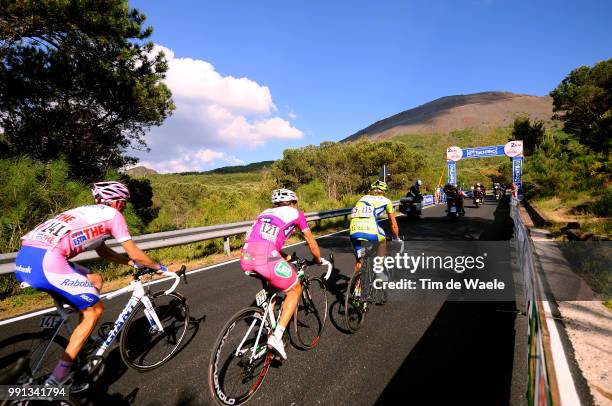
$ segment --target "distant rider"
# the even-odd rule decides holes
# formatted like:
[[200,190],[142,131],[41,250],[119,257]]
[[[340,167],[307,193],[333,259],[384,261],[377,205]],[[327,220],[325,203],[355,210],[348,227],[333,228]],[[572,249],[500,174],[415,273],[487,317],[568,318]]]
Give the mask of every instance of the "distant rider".
[[415,201],[421,201],[423,198],[420,189],[421,184],[422,186],[422,182],[419,178],[415,183],[415,184],[411,186],[410,190],[407,194],[406,196],[411,196],[413,197]]
[[386,212],[391,224],[392,233],[395,240],[399,240],[399,230],[393,210],[392,202],[388,198],[384,196],[388,188],[385,182],[378,180],[370,185],[369,193],[360,199],[352,210],[350,225],[350,238],[355,252],[356,258],[355,272],[359,271],[364,261],[365,249],[363,245],[364,240],[378,243],[377,252],[378,257],[386,255],[386,238],[385,233],[378,223],[378,217]]
[[444,186],[444,191],[448,202],[448,198],[455,198],[459,207],[459,214],[464,215],[465,213],[463,199],[464,201],[465,193],[457,189],[457,184],[448,184]]
[[285,242],[291,235],[296,226],[300,229],[314,258],[315,263],[322,264],[319,247],[309,227],[303,212],[297,208],[298,197],[293,191],[286,189],[277,189],[272,192],[272,201],[273,207],[265,210],[257,216],[256,220],[247,234],[241,255],[240,264],[244,272],[255,272],[266,280],[275,288],[284,291],[286,296],[283,302],[281,314],[275,332],[268,337],[267,346],[280,355],[283,359],[287,358],[282,338],[284,332],[297,306],[302,289],[295,269],[285,258],[289,257],[281,251]]

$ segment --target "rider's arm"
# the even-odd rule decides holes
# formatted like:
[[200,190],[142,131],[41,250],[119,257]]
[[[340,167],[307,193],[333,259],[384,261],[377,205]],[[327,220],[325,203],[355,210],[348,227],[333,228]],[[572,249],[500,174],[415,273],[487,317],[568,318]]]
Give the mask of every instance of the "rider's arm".
[[303,235],[313,256],[316,263],[320,263],[321,261],[321,256],[319,247],[310,229],[307,229],[303,231]]
[[385,210],[390,221],[391,225],[392,233],[395,239],[399,239],[399,230],[395,216],[392,202],[389,200],[386,201],[388,202],[386,205]]
[[123,215],[119,212],[116,213],[109,225],[110,233],[122,246],[126,252],[129,258],[122,256],[103,244],[96,251],[103,257],[115,262],[132,266],[136,263],[149,268],[157,270],[161,269],[159,264],[151,259],[142,251],[136,245],[131,238],[128,230],[128,226]]
[[393,212],[389,212],[388,215],[391,225],[392,232],[395,239],[398,239],[399,237],[399,230],[398,225],[396,220],[395,215]]
[[159,270],[160,268],[160,264],[154,261],[146,255],[143,251],[139,249],[137,245],[130,239],[122,243],[122,246],[125,250],[129,257],[133,262],[138,264],[143,265],[149,268]]
[[120,254],[116,252],[110,248],[103,242],[97,249],[96,247],[96,252],[103,258],[113,262],[125,265],[128,265],[130,259],[125,255]]

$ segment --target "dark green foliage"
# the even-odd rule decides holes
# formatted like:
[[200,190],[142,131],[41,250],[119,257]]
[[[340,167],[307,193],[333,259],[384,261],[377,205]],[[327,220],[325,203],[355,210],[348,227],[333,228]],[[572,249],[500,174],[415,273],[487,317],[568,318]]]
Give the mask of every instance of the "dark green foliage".
[[33,161],[28,158],[19,158],[14,160],[0,160],[0,235],[0,252],[9,252],[18,249],[20,245],[20,237],[41,222],[59,212],[91,201],[91,193],[85,185],[70,179],[67,175],[67,164],[63,161],[56,161],[45,164]]
[[225,174],[242,173],[257,172],[263,170],[270,169],[275,161],[261,161],[244,165],[228,166],[214,169],[209,171],[203,172],[203,174]]
[[584,191],[592,190],[594,195],[598,195],[603,189],[609,178],[610,170],[610,159],[602,153],[594,153],[578,141],[574,136],[566,134],[560,131],[549,131],[530,158],[525,160],[525,183],[530,184],[530,191],[532,196],[556,196]]
[[169,89],[161,82],[167,69],[163,53],[151,55],[153,43],[144,41],[151,35],[151,28],[143,28],[145,16],[134,9],[130,10],[126,0],[103,0],[9,1],[3,0],[0,9],[0,124],[4,131],[0,144],[0,155],[4,157],[26,155],[38,161],[47,162],[64,156],[69,165],[73,177],[87,182],[99,179],[108,169],[119,168],[136,160],[124,154],[129,147],[146,148],[143,135],[149,127],[161,124],[174,107]]
[[612,144],[612,59],[599,62],[594,67],[582,66],[570,72],[550,94],[553,99],[555,117],[561,119],[564,123],[564,131],[577,136],[580,142],[595,151],[608,153]]
[[523,140],[524,156],[531,156],[535,148],[541,141],[544,135],[544,123],[541,121],[536,121],[532,124],[530,121],[529,117],[521,116],[514,119],[511,141],[512,140]]
[[612,216],[612,186],[608,186],[603,193],[599,198],[593,205],[592,210],[594,214],[604,217],[608,217]]
[[140,219],[145,227],[158,216],[159,211],[159,207],[153,207],[153,191],[150,180],[145,178],[131,178],[123,174],[122,179],[127,185],[130,192],[130,202],[132,205],[136,214]]
[[387,165],[392,175],[388,181],[391,187],[397,190],[405,190],[414,182],[420,171],[425,165],[425,160],[422,154],[415,152],[405,143],[394,141],[386,141],[378,142],[365,140],[352,143],[340,143],[324,142],[318,147],[312,146],[296,149],[288,149],[284,151],[283,159],[276,162],[272,169],[272,175],[283,187],[296,188],[316,180],[324,188],[327,198],[334,200],[340,200],[343,196],[361,193],[367,191],[371,182],[379,178],[379,173],[383,164]]
[[[92,204],[93,200],[89,186],[70,178],[67,164],[63,159],[46,163],[37,162],[27,157],[19,157],[14,159],[0,159],[0,225],[0,252],[16,251],[20,246],[20,237],[45,220],[63,211],[85,204]],[[131,179],[125,175],[110,171],[103,179],[108,180],[118,180],[127,184],[130,189],[132,197],[124,213],[132,234],[136,235],[146,231],[146,227],[157,215],[159,209],[152,207],[153,191],[149,179]]]

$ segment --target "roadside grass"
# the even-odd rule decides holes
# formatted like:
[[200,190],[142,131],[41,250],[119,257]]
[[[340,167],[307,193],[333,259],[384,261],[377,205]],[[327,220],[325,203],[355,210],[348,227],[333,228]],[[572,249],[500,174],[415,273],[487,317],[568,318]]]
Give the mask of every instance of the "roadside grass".
[[580,230],[585,232],[608,236],[612,234],[612,218],[597,216],[590,208],[595,204],[596,200],[589,192],[580,192],[573,194],[567,194],[546,198],[536,198],[529,201],[535,207],[553,224],[547,228],[552,232],[555,237],[560,237],[561,233],[560,229],[565,226],[570,222],[577,222],[580,226]]
[[[223,239],[218,239],[173,247],[147,251],[148,255],[167,266],[172,272],[177,270],[184,264],[189,270],[221,263],[239,258],[240,250],[244,241],[244,235],[230,237],[231,256],[226,256],[223,252]],[[0,276],[0,286],[7,285],[9,279],[15,286],[10,293],[4,292],[0,302],[0,320],[52,306],[53,302],[49,295],[31,288],[19,289],[12,274]],[[84,264],[93,271],[103,275],[105,282],[102,293],[112,291],[128,285],[131,279],[132,269],[128,267],[111,263],[101,260],[97,260]],[[317,236],[345,229],[347,225],[342,218],[322,220],[316,223],[310,223],[312,232]],[[295,233],[287,242],[287,245],[303,241],[301,234]]]
[[[561,229],[570,222],[578,222],[581,231],[594,234],[611,236],[612,232],[612,218],[598,216],[591,210],[597,199],[587,192],[572,193],[546,198],[538,198],[530,200],[530,204],[537,208],[541,213],[552,225],[546,227],[557,241],[564,237]],[[565,242],[560,244],[565,257],[572,266],[572,270],[582,277],[592,290],[601,295],[602,303],[612,311],[612,243],[606,241],[594,242]]]
[[561,251],[571,266],[573,271],[581,277],[589,286],[595,292],[600,295],[603,304],[607,307],[612,310],[612,243],[605,241],[568,241],[560,244]]

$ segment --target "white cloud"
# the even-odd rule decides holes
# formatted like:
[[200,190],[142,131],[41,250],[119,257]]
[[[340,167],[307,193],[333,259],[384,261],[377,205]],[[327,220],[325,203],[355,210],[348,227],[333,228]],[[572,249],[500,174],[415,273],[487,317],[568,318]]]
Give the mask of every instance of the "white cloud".
[[156,45],[153,52],[163,51],[168,62],[168,70],[165,81],[172,92],[176,108],[172,116],[160,127],[153,128],[147,136],[147,142],[151,150],[148,154],[141,153],[137,154],[154,169],[161,171],[199,170],[204,165],[212,165],[216,162],[232,162],[233,155],[219,150],[227,149],[231,150],[250,149],[260,147],[270,140],[292,140],[302,138],[304,134],[285,119],[275,116],[277,109],[273,102],[270,89],[246,77],[238,78],[217,72],[212,64],[206,61],[189,58],[177,58],[172,50]]
[[295,120],[297,117],[297,115],[292,111],[290,111],[287,116],[292,120]]
[[157,162],[142,160],[136,165],[142,165],[146,167],[154,169],[161,173],[173,172],[202,171],[211,169],[214,162],[216,167],[220,164],[229,165],[240,165],[245,163],[243,161],[231,155],[228,155],[222,152],[209,149],[203,149],[193,152],[184,151],[172,157],[172,158]]

